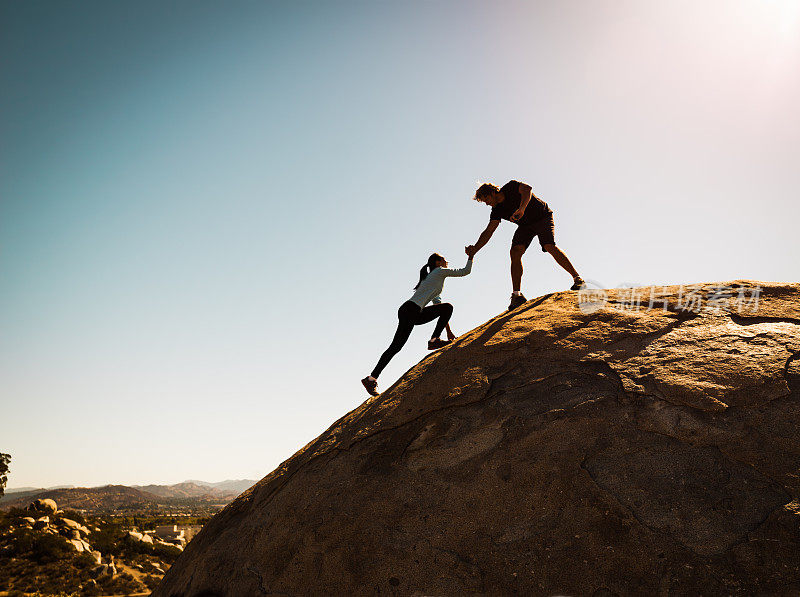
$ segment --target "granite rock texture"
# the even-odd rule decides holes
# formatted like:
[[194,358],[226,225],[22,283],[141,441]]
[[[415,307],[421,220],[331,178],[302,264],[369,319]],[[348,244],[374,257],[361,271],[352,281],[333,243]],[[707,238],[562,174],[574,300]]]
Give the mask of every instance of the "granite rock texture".
[[469,593],[547,595],[640,595],[795,594],[800,592],[800,285],[739,281],[607,292],[594,304],[587,293],[563,292],[543,296],[498,316],[421,361],[389,389],[349,413],[219,513],[186,548],[154,596],[206,596],[342,594],[448,595]]

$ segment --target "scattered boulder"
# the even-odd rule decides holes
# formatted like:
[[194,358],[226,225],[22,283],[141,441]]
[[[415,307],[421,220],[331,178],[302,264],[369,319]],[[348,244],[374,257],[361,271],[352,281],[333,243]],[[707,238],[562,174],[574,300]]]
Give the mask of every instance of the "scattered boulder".
[[59,519],[59,524],[64,526],[71,530],[78,532],[84,537],[88,536],[91,532],[87,527],[73,520],[66,518]]
[[152,545],[153,543],[153,537],[147,534],[143,534],[141,538],[141,542],[150,544]]
[[81,540],[71,539],[67,541],[77,552],[81,553],[85,551],[86,551],[84,544]]
[[24,517],[19,520],[24,524],[24,525],[30,527],[28,528],[32,528],[36,521],[34,518],[30,517]]
[[60,523],[69,528],[77,530],[81,528],[82,525],[81,525],[77,522],[71,519],[65,518],[61,518]]
[[102,555],[100,551],[94,550],[95,551],[91,551],[91,554],[94,558],[97,564],[101,564],[102,562]]
[[128,531],[126,536],[125,538],[138,542],[141,542],[143,538],[143,534],[135,531]]
[[36,520],[33,525],[33,530],[39,530],[44,529],[48,527],[51,519],[47,516],[43,516]]
[[156,545],[159,545],[169,547],[176,548],[182,551],[183,551],[184,547],[182,544],[177,544],[168,542],[163,540],[157,539],[155,542]]

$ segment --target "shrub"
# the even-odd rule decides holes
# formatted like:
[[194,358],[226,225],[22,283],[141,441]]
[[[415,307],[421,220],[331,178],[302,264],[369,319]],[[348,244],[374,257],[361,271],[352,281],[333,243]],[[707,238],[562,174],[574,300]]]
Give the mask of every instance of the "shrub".
[[156,544],[153,548],[154,555],[158,556],[162,559],[172,564],[182,552],[179,548],[171,546],[167,546]]
[[99,531],[93,532],[90,538],[93,548],[99,550],[104,554],[108,554],[118,556],[122,554],[121,541],[122,537],[122,533],[113,527],[111,528],[104,528]]
[[17,529],[11,534],[13,550],[12,555],[20,556],[28,553],[32,551],[34,547],[35,537],[34,533],[30,529]]
[[75,558],[73,563],[77,568],[81,569],[94,568],[97,564],[95,558],[91,555],[84,552],[79,555]]
[[85,517],[79,512],[72,510],[65,510],[63,514],[63,518],[71,519],[81,524],[85,525],[86,521]]
[[40,563],[55,562],[72,554],[73,550],[62,537],[53,535],[46,534],[38,537],[35,537],[33,541],[32,555],[33,559]]

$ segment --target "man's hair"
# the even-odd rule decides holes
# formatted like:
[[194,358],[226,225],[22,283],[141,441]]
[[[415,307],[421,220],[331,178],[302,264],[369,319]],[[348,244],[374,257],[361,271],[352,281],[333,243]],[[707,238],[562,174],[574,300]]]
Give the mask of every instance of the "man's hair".
[[483,198],[495,193],[499,192],[500,189],[495,185],[488,183],[483,183],[477,190],[473,198],[474,200],[479,201]]

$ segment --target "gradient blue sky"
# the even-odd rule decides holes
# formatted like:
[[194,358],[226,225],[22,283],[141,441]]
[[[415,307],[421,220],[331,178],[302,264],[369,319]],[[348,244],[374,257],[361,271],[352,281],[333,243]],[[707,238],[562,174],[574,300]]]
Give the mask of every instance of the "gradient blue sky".
[[[187,479],[259,478],[367,397],[359,383],[392,337],[398,305],[408,298],[419,268],[434,249],[462,266],[464,245],[474,242],[488,219],[488,208],[469,200],[479,181],[525,180],[555,211],[557,241],[584,275],[607,287],[753,278],[797,282],[800,169],[800,3],[792,1],[324,2],[49,2],[1,0],[0,7],[0,451],[13,454],[9,486],[171,483]],[[477,259],[472,276],[448,282],[444,296],[456,306],[452,327],[462,333],[505,309],[510,291],[507,250],[514,226],[505,223]],[[534,245],[526,257],[523,290],[529,298],[569,286],[570,278]],[[385,388],[424,354],[428,329],[418,331],[380,379]]]

